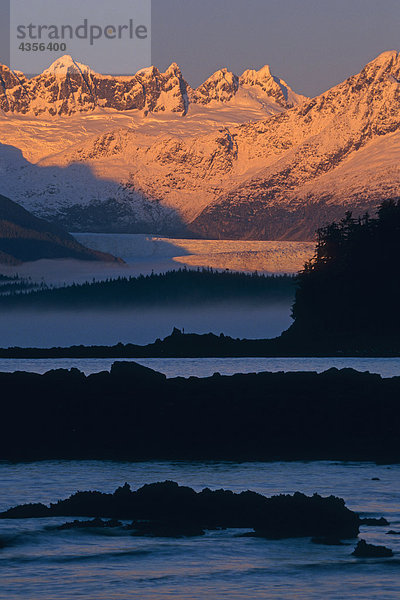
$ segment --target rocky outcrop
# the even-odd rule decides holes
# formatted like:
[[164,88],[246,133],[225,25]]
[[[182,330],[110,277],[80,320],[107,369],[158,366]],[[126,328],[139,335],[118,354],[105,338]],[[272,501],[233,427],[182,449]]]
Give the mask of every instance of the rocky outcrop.
[[381,518],[364,518],[360,519],[360,525],[366,526],[370,526],[374,527],[378,526],[379,527],[388,526],[391,524],[383,517],[379,517]]
[[[95,521],[67,523],[61,528],[90,527],[108,527],[119,526],[114,523],[99,521],[97,517],[111,517],[115,519],[137,519],[131,526],[134,535],[147,535],[161,537],[178,537],[202,535],[205,529],[226,528],[254,528],[254,536],[270,538],[305,537],[317,535],[325,536],[335,534],[345,538],[357,537],[358,531],[358,516],[346,507],[343,500],[332,496],[324,498],[316,494],[310,497],[297,492],[293,495],[281,495],[268,498],[252,491],[237,493],[226,490],[212,491],[206,488],[199,492],[171,481],[145,485],[136,491],[132,491],[127,483],[112,494],[96,492],[79,492],[48,507],[46,516],[87,516],[96,517]],[[22,505],[0,513],[0,518],[22,518],[43,516],[42,508],[35,505]]]
[[352,554],[354,556],[358,558],[384,558],[393,556],[393,552],[391,549],[384,546],[380,546],[369,544],[364,540],[360,540]]
[[61,531],[65,530],[78,529],[93,529],[102,528],[106,529],[115,528],[122,528],[124,524],[116,519],[107,520],[103,520],[100,518],[93,518],[95,519],[85,521],[75,520],[72,522],[68,522],[61,525],[56,527],[56,529]]

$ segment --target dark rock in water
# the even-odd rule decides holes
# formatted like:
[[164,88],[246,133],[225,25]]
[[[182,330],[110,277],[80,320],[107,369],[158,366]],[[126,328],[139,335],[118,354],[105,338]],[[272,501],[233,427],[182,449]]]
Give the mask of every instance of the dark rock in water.
[[84,528],[110,528],[123,527],[123,525],[119,520],[113,519],[105,521],[99,518],[95,518],[95,519],[83,521],[75,520],[72,522],[68,522],[61,525],[56,528],[59,530],[79,529]]
[[369,544],[364,540],[360,540],[352,554],[354,556],[362,558],[377,558],[392,557],[394,552],[391,549],[384,546],[380,546]]
[[176,521],[178,522],[170,522],[145,521],[141,522],[136,522],[132,524],[133,531],[132,535],[137,536],[166,537],[176,538],[185,537],[192,537],[204,535],[204,530],[196,523]]
[[370,479],[373,481],[380,481],[380,478],[378,477],[374,477]]
[[309,497],[297,492],[293,496],[283,495],[273,497],[269,499],[270,505],[269,510],[256,517],[255,536],[276,539],[288,537],[305,537],[309,536],[320,537],[352,538],[358,535],[358,517],[354,518],[354,513],[346,508],[343,500],[335,497],[323,498],[317,494]]
[[2,518],[11,518],[15,519],[30,518],[41,518],[51,516],[51,511],[48,507],[41,503],[30,503],[17,506],[6,511],[1,514]]
[[112,364],[110,371],[112,376],[119,378],[124,378],[147,379],[154,382],[162,382],[166,380],[166,376],[164,374],[160,373],[133,361],[117,361]]
[[363,518],[359,520],[360,525],[369,526],[388,526],[391,524],[384,518],[382,517],[378,519],[376,518]]
[[10,509],[0,514],[0,518],[14,518],[48,516],[100,517],[118,519],[131,519],[135,521],[135,530],[141,534],[170,536],[199,535],[206,529],[227,528],[254,529],[253,536],[266,538],[315,537],[334,536],[340,538],[353,538],[359,534],[359,516],[347,508],[343,500],[332,496],[325,498],[315,494],[311,497],[301,494],[273,496],[269,498],[251,491],[237,493],[227,490],[211,490],[207,488],[199,492],[171,481],[146,485],[133,492],[127,483],[112,494],[97,492],[78,492],[65,500],[61,500],[47,508],[43,505],[26,505]]
[[313,537],[311,540],[312,543],[321,545],[334,546],[338,546],[345,545],[338,537],[334,536],[328,536],[324,537]]
[[390,530],[387,532],[385,533],[388,535],[400,535],[400,531]]

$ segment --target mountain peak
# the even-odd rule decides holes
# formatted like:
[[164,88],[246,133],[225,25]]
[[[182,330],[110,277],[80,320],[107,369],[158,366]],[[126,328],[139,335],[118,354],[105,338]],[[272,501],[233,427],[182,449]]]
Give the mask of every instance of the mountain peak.
[[272,76],[272,74],[269,65],[266,64],[258,70],[252,69],[245,70],[241,76],[241,80],[245,80],[249,82],[252,81],[269,80]]
[[160,73],[158,69],[153,65],[152,66],[146,67],[139,70],[135,75],[144,78],[152,78],[160,75]]
[[181,76],[181,70],[179,66],[176,62],[172,62],[165,72],[165,74],[175,74]]
[[384,86],[388,81],[392,81],[393,77],[398,80],[400,73],[400,54],[396,51],[392,50],[383,52],[374,59],[366,64],[359,74],[354,75],[347,80],[343,84],[349,81],[352,85],[356,80],[358,86],[362,85],[366,93],[373,86]]
[[48,69],[47,69],[41,74],[46,75],[64,76],[69,73],[79,73],[86,72],[90,70],[88,66],[82,64],[77,62],[69,55],[64,55],[53,62]]
[[231,100],[237,91],[239,86],[239,81],[237,76],[226,68],[222,68],[213,73],[203,84],[196,89],[195,93],[196,101],[203,104],[206,104],[213,100],[224,102]]
[[375,65],[385,64],[390,61],[398,58],[399,54],[397,51],[393,50],[388,50],[390,51],[385,51],[380,54],[368,64],[377,64]]
[[297,94],[290,88],[286,82],[272,74],[269,65],[266,64],[258,70],[250,69],[244,71],[239,80],[240,85],[247,88],[263,90],[264,94],[275,101],[280,107],[288,108],[303,103],[306,99],[303,95]]

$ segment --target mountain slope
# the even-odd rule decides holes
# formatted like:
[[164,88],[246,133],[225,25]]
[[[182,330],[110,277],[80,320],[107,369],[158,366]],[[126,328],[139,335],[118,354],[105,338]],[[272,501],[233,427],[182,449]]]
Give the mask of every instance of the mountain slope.
[[[44,119],[8,112],[0,122],[0,133],[4,146],[0,148],[0,164],[6,193],[37,214],[79,231],[127,231],[181,235],[190,233],[209,238],[280,239],[306,240],[312,238],[316,227],[342,215],[348,208],[359,214],[367,210],[372,212],[382,199],[400,195],[400,59],[397,52],[391,51],[382,54],[366,65],[362,71],[312,100],[297,97],[283,81],[272,75],[268,67],[236,76],[225,69],[218,71],[195,91],[185,86],[187,100],[180,84],[167,87],[179,78],[176,65],[166,71],[168,82],[159,83],[160,73],[153,67],[140,73],[160,92],[145,118],[144,112],[95,108],[88,112]],[[76,69],[67,62],[51,68],[51,77],[65,78],[65,72]],[[187,109],[181,111],[182,101],[187,101]],[[25,155],[16,155],[17,146]]]
[[[260,123],[238,127],[234,136],[240,153],[241,145],[251,150],[250,160],[255,162],[261,154],[267,166],[215,200],[192,223],[193,229],[204,236],[303,239],[311,238],[316,226],[343,215],[344,210],[351,209],[357,214],[375,208],[384,197],[398,196],[400,191],[399,142],[400,116],[400,58],[396,52],[386,52],[370,63],[358,74],[299,108]],[[248,143],[253,139],[253,147]]]
[[120,261],[111,255],[89,249],[79,243],[71,236],[55,225],[46,222],[32,215],[20,206],[0,194],[0,263],[17,264],[21,262],[37,260],[45,258],[72,258],[84,260],[105,261]]

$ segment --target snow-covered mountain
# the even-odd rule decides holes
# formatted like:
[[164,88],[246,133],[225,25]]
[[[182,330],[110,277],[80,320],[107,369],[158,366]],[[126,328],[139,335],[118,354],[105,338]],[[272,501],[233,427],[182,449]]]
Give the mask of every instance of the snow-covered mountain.
[[382,53],[359,73],[300,107],[262,122],[239,126],[233,134],[240,154],[246,154],[249,163],[256,164],[262,158],[264,166],[243,179],[239,184],[220,194],[193,222],[192,226],[198,233],[208,236],[286,239],[307,239],[320,224],[343,216],[345,210],[352,210],[356,215],[368,211],[373,212],[382,199],[400,196],[400,55],[395,51]]
[[175,63],[162,74],[154,66],[131,77],[103,77],[65,56],[40,75],[29,80],[5,67],[0,67],[2,90],[0,128],[0,170],[4,192],[38,215],[58,222],[76,231],[123,231],[180,234],[191,232],[208,238],[310,239],[316,227],[352,209],[356,213],[373,210],[383,198],[400,196],[400,57],[396,51],[382,53],[359,73],[312,100],[297,95],[266,66],[258,71],[248,70],[239,77],[223,68],[195,90],[190,88]]
[[174,62],[163,74],[154,66],[141,70],[131,77],[123,76],[104,76],[94,72],[87,66],[73,60],[71,56],[67,55],[58,59],[40,75],[29,79],[23,73],[11,70],[4,65],[0,65],[0,109],[7,113],[42,115],[69,115],[79,112],[93,111],[97,107],[114,109],[119,111],[138,110],[145,114],[163,112],[186,114],[190,104],[207,104],[213,101],[228,103],[240,92],[246,93],[252,88],[258,92],[258,102],[266,108],[270,114],[300,103],[305,100],[303,96],[296,94],[279,78],[272,76],[268,66],[263,67],[260,71],[246,71],[240,78],[224,69],[218,71],[196,90],[192,90],[183,77],[179,66]]

